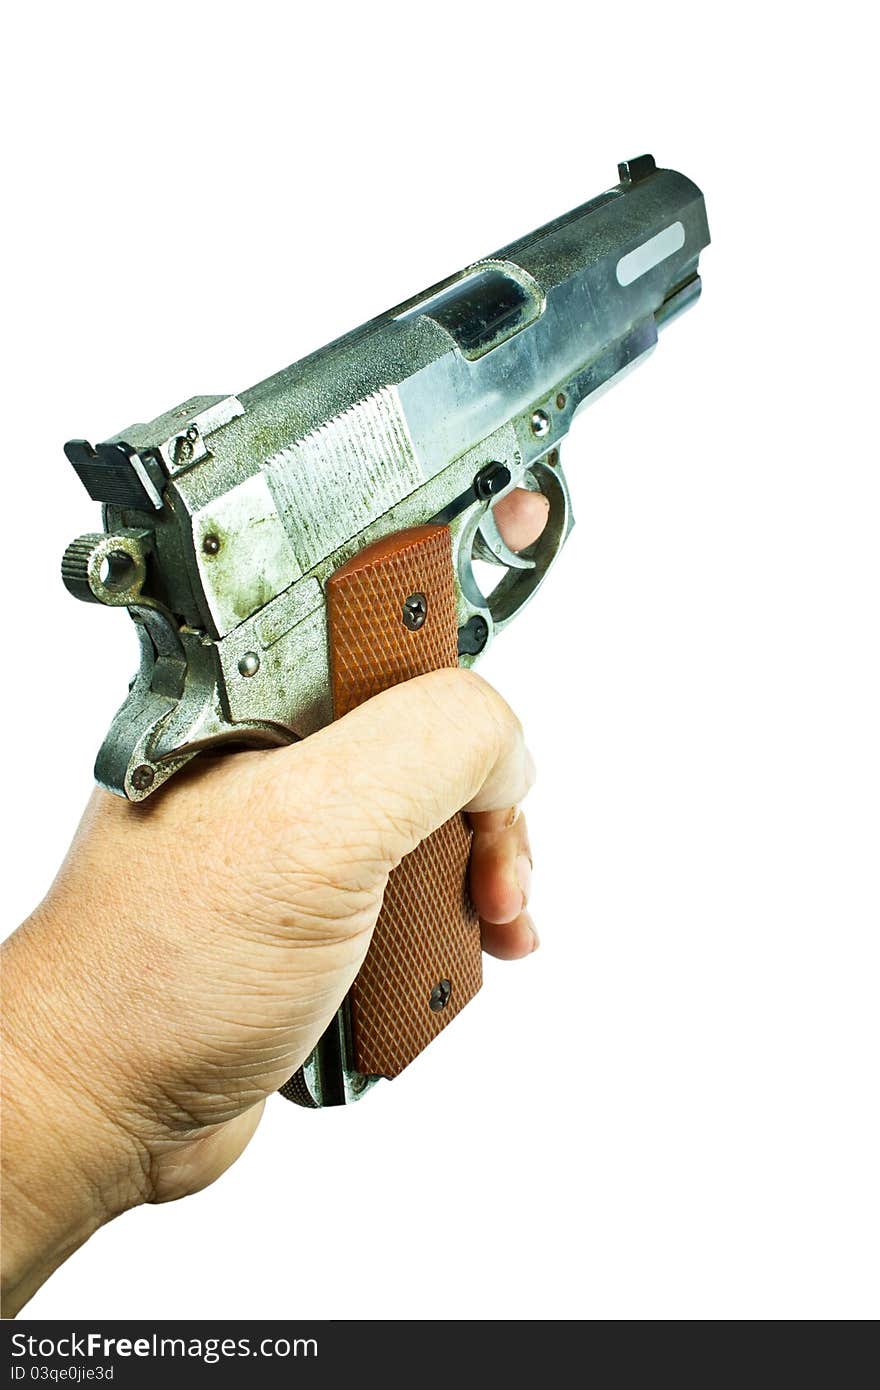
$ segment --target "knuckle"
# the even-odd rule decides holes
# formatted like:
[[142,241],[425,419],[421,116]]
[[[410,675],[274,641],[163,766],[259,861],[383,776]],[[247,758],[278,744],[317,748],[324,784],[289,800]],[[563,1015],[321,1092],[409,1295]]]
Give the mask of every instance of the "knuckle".
[[[458,704],[467,703],[472,712],[478,710],[495,729],[501,742],[506,743],[516,740],[522,733],[520,722],[511,707],[499,692],[478,673],[470,669],[463,668],[435,673],[448,679],[448,690],[453,694]],[[460,711],[457,707],[453,714],[459,715]]]

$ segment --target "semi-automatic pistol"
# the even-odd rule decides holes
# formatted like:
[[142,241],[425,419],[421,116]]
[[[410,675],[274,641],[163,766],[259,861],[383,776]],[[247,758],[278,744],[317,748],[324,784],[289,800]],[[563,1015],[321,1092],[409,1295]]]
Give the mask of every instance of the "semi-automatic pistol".
[[[67,548],[61,568],[65,585],[78,598],[128,609],[140,641],[140,668],[98,754],[94,775],[102,786],[135,802],[148,797],[201,750],[286,744],[304,738],[388,686],[441,666],[471,666],[536,593],[572,528],[572,511],[559,452],[575,411],[655,347],[659,329],[700,295],[698,259],[709,238],[703,197],[695,184],[644,155],[621,165],[616,186],[238,395],[200,396],[94,446],[74,439],[64,449],[91,497],[103,505],[103,531],[80,536]],[[395,1077],[473,997],[481,985],[479,925],[466,891],[470,830],[459,814],[428,838],[392,873],[365,963],[330,1028],[282,1093],[311,1107],[353,1102],[379,1077]],[[515,487],[539,491],[550,505],[540,540],[522,552],[511,551],[495,523],[493,506]],[[477,560],[499,567],[498,583],[480,582]]]

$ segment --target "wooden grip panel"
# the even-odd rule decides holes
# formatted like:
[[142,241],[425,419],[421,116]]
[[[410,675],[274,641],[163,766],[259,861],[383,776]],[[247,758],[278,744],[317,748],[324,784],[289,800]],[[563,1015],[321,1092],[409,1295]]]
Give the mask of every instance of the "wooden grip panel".
[[[459,813],[421,843],[391,874],[368,954],[349,994],[355,1067],[364,1075],[397,1076],[480,989],[482,978],[479,924],[469,898],[466,879],[471,835],[464,817]],[[362,551],[332,576],[326,586],[333,707],[336,719],[383,689],[434,669],[458,666],[456,610],[449,531],[446,527],[428,526],[394,534]]]

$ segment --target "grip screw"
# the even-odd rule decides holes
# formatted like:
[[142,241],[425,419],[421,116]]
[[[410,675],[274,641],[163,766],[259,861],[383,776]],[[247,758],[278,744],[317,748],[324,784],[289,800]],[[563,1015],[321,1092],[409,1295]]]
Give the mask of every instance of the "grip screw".
[[134,769],[131,775],[131,783],[133,788],[138,791],[145,791],[150,787],[155,779],[155,774],[154,769],[147,764],[142,764]]
[[202,549],[204,553],[211,555],[218,554],[220,547],[220,542],[219,537],[215,534],[211,533],[204,536],[202,543]]
[[252,677],[260,670],[260,659],[257,653],[250,651],[244,654],[239,660],[238,667],[240,674],[244,677]]
[[416,631],[422,627],[426,619],[428,606],[426,595],[417,591],[406,598],[403,605],[402,618],[404,625],[411,631]]
[[429,1001],[431,1011],[438,1012],[445,1008],[449,1001],[451,996],[452,988],[451,983],[446,979],[442,979],[432,989]]

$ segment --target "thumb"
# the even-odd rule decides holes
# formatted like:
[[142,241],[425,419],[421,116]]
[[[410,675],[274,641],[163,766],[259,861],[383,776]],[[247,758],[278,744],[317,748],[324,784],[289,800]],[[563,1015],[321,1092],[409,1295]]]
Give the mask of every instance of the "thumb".
[[[461,809],[484,811],[507,809],[522,800],[534,780],[533,762],[525,746],[521,725],[505,701],[481,678],[468,670],[435,671],[386,690],[302,743],[271,755],[274,787],[288,803],[306,803],[296,819],[306,814],[326,871],[333,872],[340,886],[367,887],[369,878],[386,876],[417,844]],[[283,759],[286,763],[281,778],[274,775]]]

